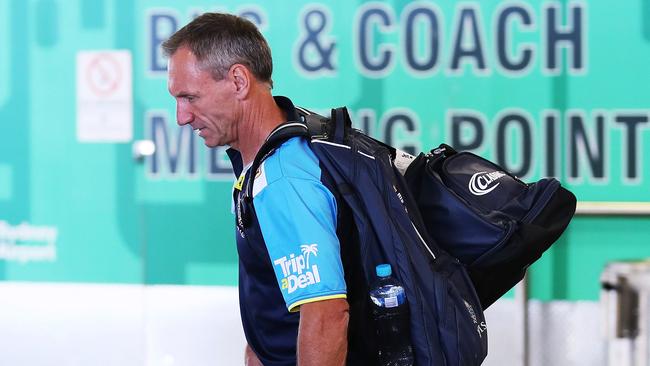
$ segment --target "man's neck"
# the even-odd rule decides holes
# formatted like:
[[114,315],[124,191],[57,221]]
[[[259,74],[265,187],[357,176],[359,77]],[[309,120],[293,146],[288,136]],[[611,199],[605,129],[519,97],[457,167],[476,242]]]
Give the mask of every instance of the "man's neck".
[[243,109],[243,117],[240,125],[239,134],[239,144],[238,149],[241,154],[244,166],[249,165],[254,159],[257,153],[273,129],[285,121],[287,117],[277,104],[269,92],[264,92],[254,96],[249,105]]

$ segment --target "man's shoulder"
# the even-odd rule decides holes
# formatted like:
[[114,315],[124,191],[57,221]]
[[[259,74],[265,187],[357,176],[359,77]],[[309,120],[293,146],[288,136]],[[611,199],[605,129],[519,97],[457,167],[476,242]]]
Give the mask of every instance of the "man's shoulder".
[[270,183],[282,178],[297,179],[313,179],[320,180],[321,172],[318,160],[316,156],[311,149],[308,142],[304,139],[299,137],[293,137],[285,142],[270,156],[263,162],[267,179]]
[[301,180],[311,180],[315,182],[320,182],[322,173],[318,159],[310,147],[308,141],[300,137],[292,137],[280,146],[268,157],[263,162],[255,173],[254,196],[269,185],[298,179]]

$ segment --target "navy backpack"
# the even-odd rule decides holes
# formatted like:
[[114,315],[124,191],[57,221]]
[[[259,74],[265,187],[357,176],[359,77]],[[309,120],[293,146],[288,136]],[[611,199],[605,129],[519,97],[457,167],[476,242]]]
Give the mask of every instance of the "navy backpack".
[[[488,161],[467,153],[457,153],[445,144],[430,153],[407,158],[408,165],[396,167],[396,158],[401,152],[352,128],[346,108],[333,109],[330,119],[298,108],[303,121],[285,123],[274,130],[258,153],[251,168],[254,172],[264,159],[290,137],[301,136],[308,140],[322,167],[336,184],[337,195],[342,198],[352,211],[358,236],[361,263],[368,285],[375,279],[374,267],[381,263],[390,263],[396,277],[404,286],[409,305],[412,344],[417,365],[479,365],[487,355],[487,331],[483,310],[515,284],[528,267],[563,231],[575,208],[575,197],[556,183],[529,186],[504,172]],[[254,180],[250,180],[243,191],[242,207],[237,208],[238,221],[245,226],[252,206],[252,186]],[[564,204],[551,205],[558,193],[567,193]],[[477,198],[464,194],[465,187],[476,187]],[[556,219],[554,210],[561,206],[565,210]],[[366,337],[374,337],[374,329],[367,329]],[[473,179],[474,185],[465,182],[466,178]],[[544,226],[550,222],[552,233]]]
[[[346,109],[335,109],[332,121],[310,119],[311,131],[302,123],[291,122],[281,125],[272,132],[252,163],[251,171],[256,171],[263,160],[273,152],[275,148],[291,137],[302,136],[307,139],[316,134],[320,137],[311,139],[311,148],[318,158],[322,167],[335,183],[338,196],[342,198],[351,210],[357,232],[360,260],[367,285],[376,279],[375,268],[380,263],[390,263],[396,278],[403,284],[409,305],[411,338],[416,364],[424,366],[453,365],[479,365],[487,355],[487,329],[481,305],[464,265],[441,249],[429,235],[404,178],[392,163],[392,149],[350,127],[350,122]],[[243,190],[242,207],[237,208],[239,222],[246,225],[250,219],[249,211],[254,210],[252,196],[254,180],[249,180]],[[370,327],[366,327],[360,337],[372,341],[376,331]],[[368,294],[360,294],[369,302]],[[326,125],[316,125],[322,121]]]
[[[503,295],[522,279],[528,267],[538,259],[563,233],[575,213],[577,198],[554,178],[545,178],[533,183],[525,183],[498,165],[470,152],[457,152],[450,146],[443,144],[427,153],[420,153],[416,158],[366,136],[373,143],[383,146],[390,151],[391,158],[404,174],[409,194],[415,202],[423,221],[423,227],[442,249],[465,264],[484,310]],[[311,136],[328,139],[336,128],[330,119],[303,111]],[[337,113],[342,115],[348,126],[351,124],[346,109],[340,108],[331,111],[333,118]],[[357,131],[349,139],[363,134]]]
[[545,178],[533,183],[524,183],[501,167],[470,152],[457,152],[444,143],[427,154],[421,153],[409,166],[404,175],[430,234],[442,248],[466,265],[484,310],[523,278],[527,268],[541,256],[561,235],[574,215],[576,207],[576,197],[555,179]]

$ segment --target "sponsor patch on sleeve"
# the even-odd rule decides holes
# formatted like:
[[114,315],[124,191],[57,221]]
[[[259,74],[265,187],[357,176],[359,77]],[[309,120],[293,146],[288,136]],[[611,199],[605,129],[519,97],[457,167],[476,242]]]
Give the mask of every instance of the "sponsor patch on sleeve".
[[331,258],[317,258],[319,257],[330,256],[334,253],[319,253],[318,243],[300,245],[300,252],[282,256],[273,260],[274,269],[289,311],[297,311],[300,305],[311,302],[335,298],[346,298],[345,284],[339,283],[339,275],[331,266]]

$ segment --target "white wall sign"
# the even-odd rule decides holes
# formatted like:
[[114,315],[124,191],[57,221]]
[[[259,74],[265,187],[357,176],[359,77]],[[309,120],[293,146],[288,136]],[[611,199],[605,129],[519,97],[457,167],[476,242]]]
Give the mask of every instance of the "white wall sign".
[[77,139],[82,142],[127,142],[132,139],[133,131],[132,63],[131,52],[126,50],[107,50],[105,51],[81,51],[77,53],[76,62],[77,108]]

